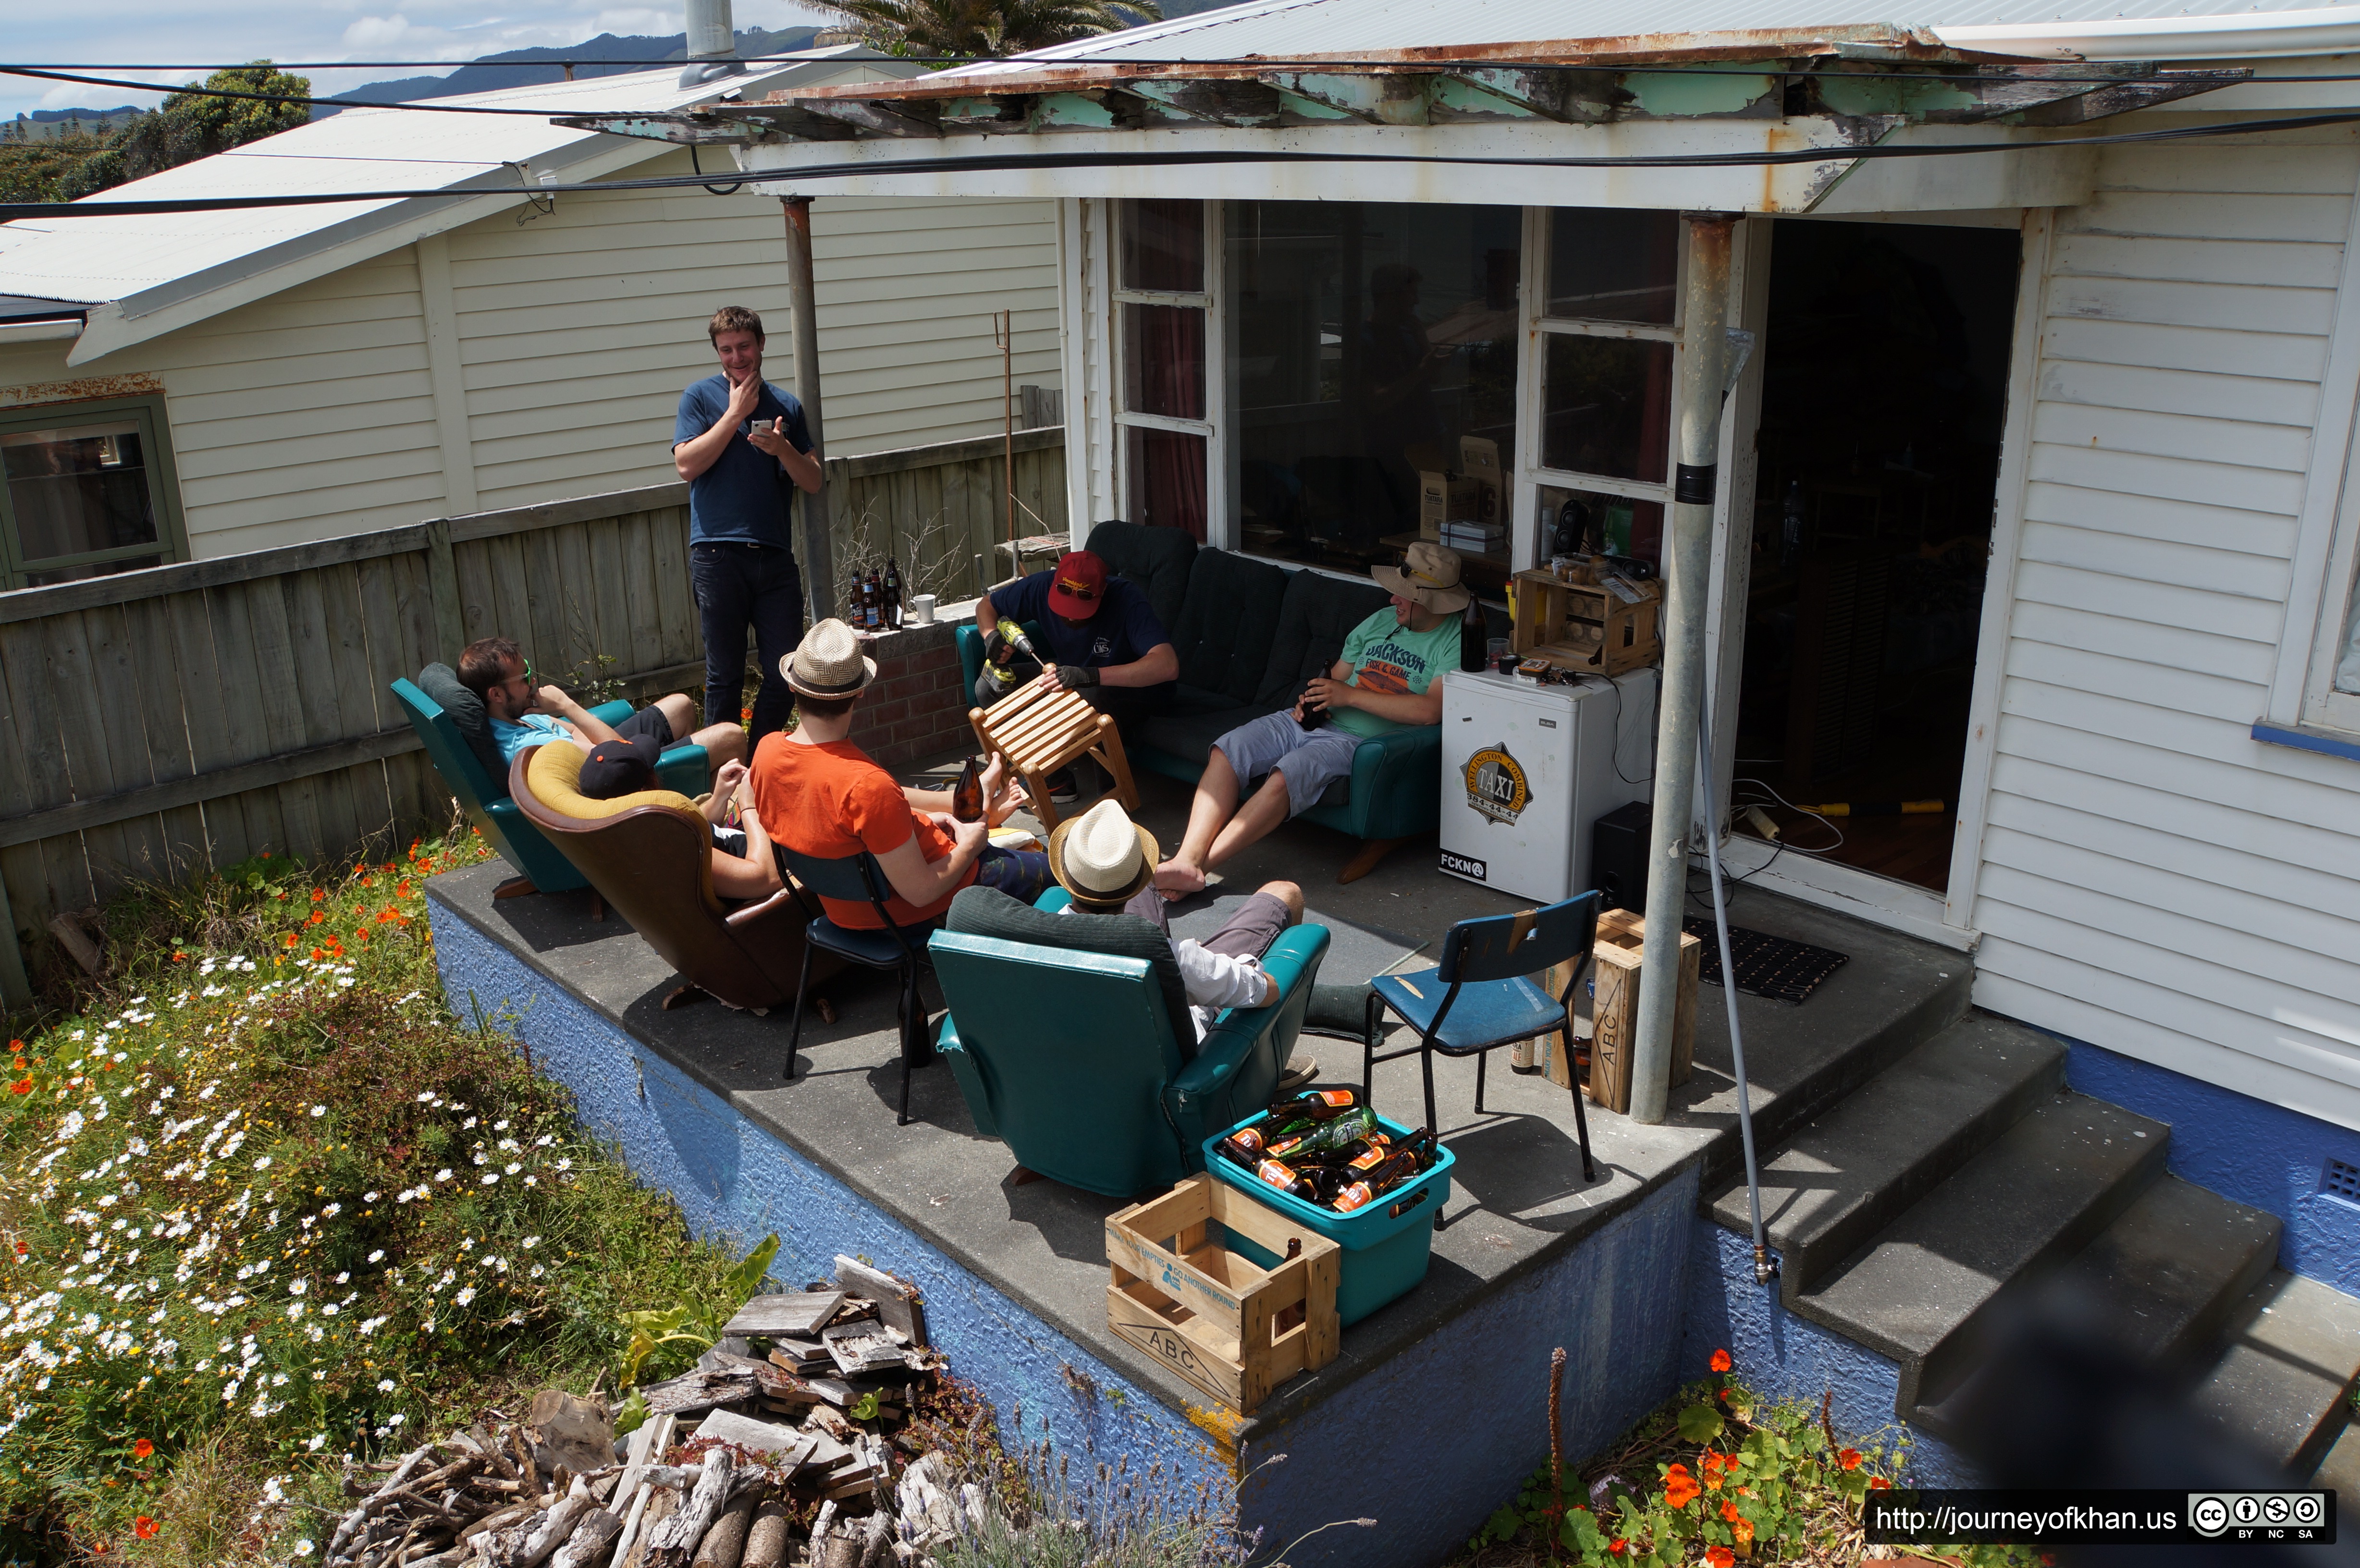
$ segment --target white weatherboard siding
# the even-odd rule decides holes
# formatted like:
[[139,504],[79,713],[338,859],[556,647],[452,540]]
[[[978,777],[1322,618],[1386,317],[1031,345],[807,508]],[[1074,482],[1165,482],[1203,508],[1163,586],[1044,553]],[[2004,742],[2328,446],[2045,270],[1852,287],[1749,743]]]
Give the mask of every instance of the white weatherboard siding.
[[[770,334],[767,373],[775,383],[793,382],[783,215],[775,198],[671,191],[560,199],[555,212],[519,225],[511,214],[480,222],[449,235],[450,273],[479,502],[486,508],[661,482],[672,477],[669,446],[680,391],[716,368],[703,325],[715,306],[739,302],[761,313]],[[826,451],[840,455],[996,433],[1002,427],[1001,363],[990,317],[1001,308],[1015,310],[1014,384],[1058,386],[1054,208],[1048,202],[820,198],[813,209]],[[634,176],[691,172],[683,151],[635,167]]]
[[442,512],[444,490],[414,260],[406,249],[318,278],[82,367],[66,367],[70,341],[41,343],[0,355],[0,405],[163,391],[191,549],[208,557],[413,523]]
[[2360,1127],[2360,762],[2255,743],[2249,726],[2265,710],[2283,623],[2360,157],[2348,135],[2322,133],[2259,145],[2108,150],[2091,202],[2059,212],[2046,299],[2022,528],[1973,923],[1982,932],[1974,1000],[1994,1010],[2349,1127]]
[[[0,347],[0,406],[163,390],[192,552],[204,558],[412,523],[426,518],[671,481],[670,440],[682,387],[716,368],[704,328],[714,307],[734,301],[760,310],[770,331],[770,378],[792,384],[782,208],[774,198],[658,191],[560,199],[554,212],[519,223],[523,207],[396,250],[71,369],[68,340]],[[1015,310],[1014,384],[1061,386],[1054,203],[820,198],[814,207],[826,451],[837,456],[991,434],[1002,428],[1002,372],[990,314]],[[687,155],[668,153],[628,173],[688,173]],[[430,351],[430,321],[441,314],[452,339]]]

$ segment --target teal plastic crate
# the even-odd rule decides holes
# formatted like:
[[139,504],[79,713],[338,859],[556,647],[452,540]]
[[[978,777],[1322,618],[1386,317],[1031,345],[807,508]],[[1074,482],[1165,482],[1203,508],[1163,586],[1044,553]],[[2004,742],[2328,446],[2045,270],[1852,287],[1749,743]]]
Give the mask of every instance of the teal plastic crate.
[[[1340,1323],[1348,1327],[1416,1287],[1428,1269],[1435,1222],[1449,1194],[1449,1172],[1456,1160],[1447,1146],[1437,1145],[1439,1158],[1434,1167],[1360,1211],[1343,1214],[1275,1189],[1217,1153],[1215,1146],[1233,1132],[1265,1119],[1263,1111],[1204,1141],[1204,1167],[1221,1181],[1341,1247],[1338,1306]],[[1229,1249],[1265,1269],[1281,1259],[1250,1239],[1231,1231],[1227,1244]],[[1379,1115],[1378,1125],[1397,1140],[1415,1130]]]

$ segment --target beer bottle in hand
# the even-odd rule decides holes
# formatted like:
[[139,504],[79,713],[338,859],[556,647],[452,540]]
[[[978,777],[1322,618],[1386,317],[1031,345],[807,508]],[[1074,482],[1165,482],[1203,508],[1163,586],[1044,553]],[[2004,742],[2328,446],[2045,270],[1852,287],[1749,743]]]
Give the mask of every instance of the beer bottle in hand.
[[951,796],[951,813],[956,821],[966,822],[983,821],[986,813],[980,767],[977,758],[970,756],[965,764]]

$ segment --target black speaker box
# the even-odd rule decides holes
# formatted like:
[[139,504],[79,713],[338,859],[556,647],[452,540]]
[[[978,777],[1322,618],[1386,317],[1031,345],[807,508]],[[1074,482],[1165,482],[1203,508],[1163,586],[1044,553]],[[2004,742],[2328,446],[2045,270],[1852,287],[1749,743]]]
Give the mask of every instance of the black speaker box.
[[1642,914],[1645,907],[1649,862],[1648,843],[1651,820],[1650,803],[1634,800],[1598,818],[1592,826],[1591,867],[1592,885],[1602,894],[1601,909],[1621,909]]

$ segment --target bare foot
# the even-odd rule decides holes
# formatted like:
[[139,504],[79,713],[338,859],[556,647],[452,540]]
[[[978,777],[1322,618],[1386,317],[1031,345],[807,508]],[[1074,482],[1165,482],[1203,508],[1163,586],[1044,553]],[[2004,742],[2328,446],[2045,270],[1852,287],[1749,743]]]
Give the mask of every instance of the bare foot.
[[1202,868],[1174,858],[1159,865],[1153,875],[1153,881],[1161,896],[1168,902],[1175,902],[1203,890],[1207,884],[1207,874]]

